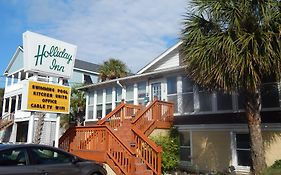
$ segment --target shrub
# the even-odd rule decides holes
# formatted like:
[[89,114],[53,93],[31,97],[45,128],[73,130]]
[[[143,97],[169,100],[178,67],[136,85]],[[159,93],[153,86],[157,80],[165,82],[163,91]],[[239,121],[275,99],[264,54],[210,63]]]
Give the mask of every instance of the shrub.
[[151,138],[157,145],[161,146],[163,151],[162,154],[162,171],[165,172],[173,170],[177,167],[179,160],[179,137],[176,129],[171,129],[170,132],[171,133],[167,136],[160,135],[152,137]]
[[261,174],[265,175],[280,175],[281,173],[281,160],[276,160],[273,165],[272,165],[268,168]]

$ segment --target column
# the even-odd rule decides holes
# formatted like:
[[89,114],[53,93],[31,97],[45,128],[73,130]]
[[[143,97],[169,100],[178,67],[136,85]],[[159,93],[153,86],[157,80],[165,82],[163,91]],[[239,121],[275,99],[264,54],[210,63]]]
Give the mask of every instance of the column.
[[26,72],[25,77],[25,79],[28,79],[29,74],[30,73]]
[[[57,114],[56,122],[55,137],[55,145],[53,146],[58,147],[59,143],[60,129],[60,114]],[[62,85],[63,83],[63,78],[59,78],[59,84]]]
[[134,83],[134,91],[133,89],[134,103],[136,105],[138,105],[138,88],[137,83]]
[[12,128],[12,135],[10,141],[10,142],[15,143],[16,143],[17,131],[17,124],[18,123],[14,122]]
[[106,89],[103,89],[103,93],[102,102],[102,118],[106,116]]
[[3,95],[3,100],[2,111],[2,115],[6,114],[5,113],[6,101],[6,99]]
[[93,108],[93,119],[96,120],[97,120],[97,107],[96,109],[97,101],[97,91],[94,91],[94,100],[93,105],[94,103]]
[[89,95],[90,97],[90,93],[86,93],[86,105],[85,112],[86,110],[85,115],[85,121],[88,120],[88,116],[89,118],[88,114],[89,115],[88,109],[89,111],[89,97],[90,99]]
[[27,142],[28,143],[32,143],[33,141],[34,126],[34,112],[31,112],[31,115],[29,119],[28,127]]
[[122,90],[122,100],[123,98],[126,103],[126,86],[124,87],[123,85]]
[[116,104],[115,102],[116,98],[115,100],[116,96],[116,89],[117,88],[113,87],[112,92],[112,109],[115,109],[116,108]]
[[174,105],[178,107],[178,109],[174,111],[178,111],[178,113],[183,113],[183,103],[182,88],[182,76],[177,76],[177,97],[178,95],[177,100],[177,104],[179,105]]
[[13,97],[9,97],[9,103],[8,112],[10,115],[11,111],[12,99],[12,98]]
[[15,107],[15,111],[19,110],[18,109],[18,107],[19,95],[16,95],[16,100]]

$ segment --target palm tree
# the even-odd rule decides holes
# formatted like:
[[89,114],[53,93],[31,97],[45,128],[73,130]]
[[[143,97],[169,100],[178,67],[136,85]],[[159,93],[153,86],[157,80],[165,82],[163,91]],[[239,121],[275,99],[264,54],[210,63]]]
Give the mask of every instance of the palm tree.
[[79,126],[81,125],[83,121],[83,117],[85,116],[86,102],[85,93],[86,92],[77,90],[77,89],[80,86],[75,87],[72,87],[71,93],[71,97],[70,102],[71,102],[70,107],[70,113],[68,114],[63,114],[61,117],[61,125],[65,130],[69,128],[70,126],[69,127],[70,122],[74,120],[75,121],[77,126]]
[[183,28],[181,36],[183,42],[182,47],[183,58],[185,62],[187,75],[200,85],[210,90],[222,90],[228,93],[239,91],[244,93],[245,97],[245,111],[248,123],[251,145],[251,154],[253,164],[252,171],[258,175],[266,167],[261,130],[261,118],[260,114],[261,108],[261,89],[262,79],[270,76],[280,81],[281,71],[280,44],[281,29],[280,0],[226,0],[190,0],[191,11],[185,14],[183,22]]
[[104,81],[119,78],[127,76],[130,71],[128,69],[125,63],[124,63],[120,60],[112,58],[110,58],[110,59],[104,62],[103,65],[100,66],[99,71],[101,81]]

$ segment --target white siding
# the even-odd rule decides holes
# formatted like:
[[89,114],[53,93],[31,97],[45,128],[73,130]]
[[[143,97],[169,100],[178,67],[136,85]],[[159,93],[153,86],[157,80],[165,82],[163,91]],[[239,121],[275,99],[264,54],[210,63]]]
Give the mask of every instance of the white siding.
[[168,68],[171,68],[180,66],[179,52],[178,49],[175,49],[164,57],[162,58],[158,61],[145,71],[146,72],[151,72],[160,70],[164,70]]
[[161,64],[154,70],[161,70],[174,67],[179,66],[179,54],[177,53],[171,57],[167,59],[161,60],[160,62]]

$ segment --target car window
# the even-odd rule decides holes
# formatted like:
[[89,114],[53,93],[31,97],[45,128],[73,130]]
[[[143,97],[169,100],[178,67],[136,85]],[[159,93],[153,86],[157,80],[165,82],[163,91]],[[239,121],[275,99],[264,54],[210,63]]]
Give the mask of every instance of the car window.
[[4,150],[0,152],[0,166],[10,166],[25,165],[27,164],[26,153],[25,149],[11,149],[9,150]]
[[46,164],[57,164],[66,163],[70,163],[72,159],[72,156],[69,155],[62,152],[46,148],[34,148],[30,149],[30,161],[32,165],[36,165],[41,164],[39,165]]

